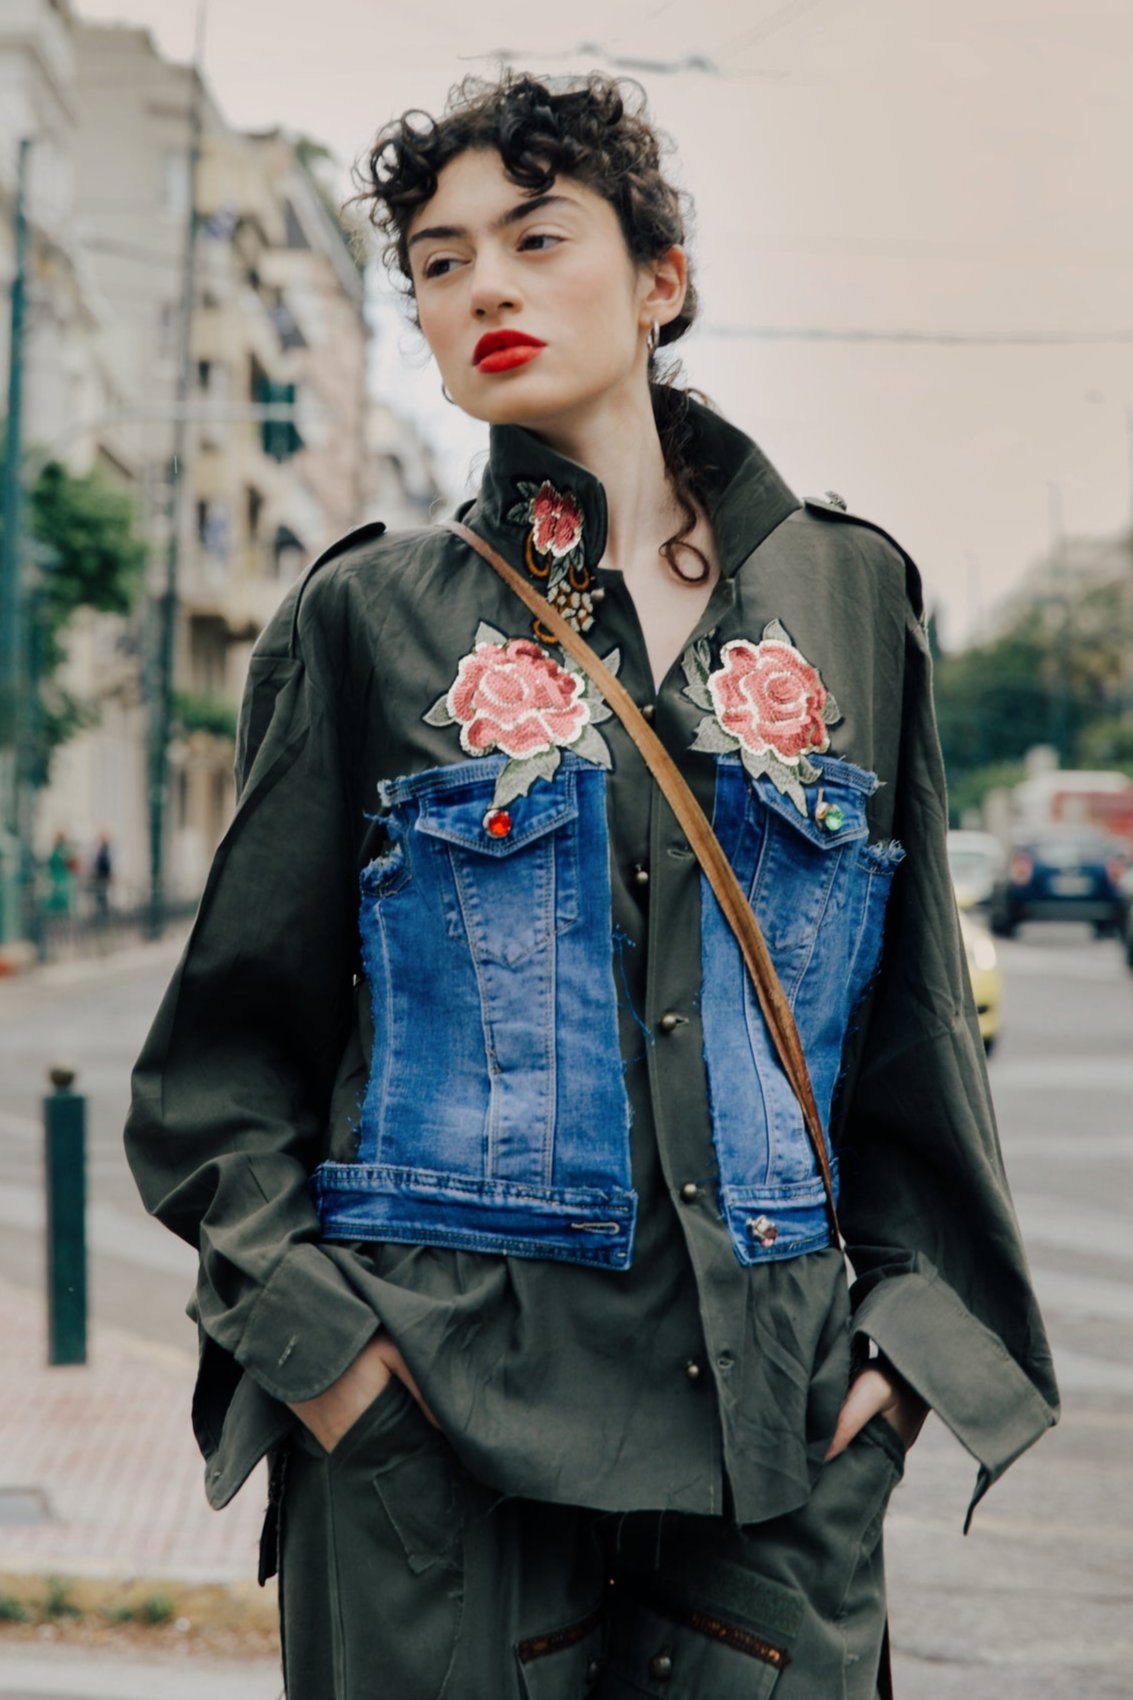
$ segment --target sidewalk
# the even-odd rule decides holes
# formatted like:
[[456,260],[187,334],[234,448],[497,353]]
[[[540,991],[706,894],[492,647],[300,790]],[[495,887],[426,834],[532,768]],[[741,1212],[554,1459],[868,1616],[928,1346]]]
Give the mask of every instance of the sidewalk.
[[34,1650],[5,1646],[0,1667],[0,1700],[202,1700],[281,1700],[282,1683],[277,1664],[264,1661],[160,1660],[114,1656],[94,1658],[82,1649],[58,1647]]
[[46,1366],[46,1308],[42,1297],[0,1282],[0,1346],[5,1369],[0,1381],[0,1572],[12,1574],[214,1583],[253,1582],[266,1491],[262,1473],[257,1475],[223,1514],[214,1513],[204,1501],[203,1468],[188,1417],[195,1365],[189,1355],[92,1323],[86,1366]]

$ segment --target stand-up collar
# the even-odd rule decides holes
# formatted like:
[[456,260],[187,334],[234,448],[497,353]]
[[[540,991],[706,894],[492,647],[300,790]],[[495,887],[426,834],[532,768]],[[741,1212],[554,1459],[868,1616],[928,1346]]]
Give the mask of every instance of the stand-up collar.
[[[514,424],[491,427],[489,459],[476,500],[462,517],[518,566],[524,565],[564,609],[572,590],[578,607],[607,548],[608,515],[605,489],[598,474],[557,452],[532,432]],[[801,504],[759,447],[734,425],[691,397],[692,457],[711,472],[713,492],[708,504],[722,573],[730,577],[776,526]]]

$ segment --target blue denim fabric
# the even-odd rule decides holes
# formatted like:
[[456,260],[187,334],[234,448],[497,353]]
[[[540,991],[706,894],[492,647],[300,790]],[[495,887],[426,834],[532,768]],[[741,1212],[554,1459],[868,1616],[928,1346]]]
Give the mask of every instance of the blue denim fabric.
[[362,873],[361,931],[375,1030],[371,1073],[362,1112],[358,1163],[323,1163],[313,1177],[316,1202],[327,1237],[432,1243],[618,1267],[630,1262],[637,1198],[631,1187],[628,1101],[622,1073],[611,943],[611,902],[605,771],[565,751],[557,774],[508,805],[513,827],[505,837],[493,838],[483,826],[504,756],[483,757],[383,784],[380,792],[393,847]]
[[[823,777],[809,792],[807,816],[765,776],[749,779],[738,756],[718,760],[713,827],[755,911],[782,986],[795,1016],[824,1129],[829,1133],[829,1115],[852,1011],[879,965],[885,911],[894,870],[905,853],[900,847],[867,844],[866,800],[878,785],[877,776],[838,758],[811,756]],[[734,935],[702,873],[702,1023],[714,1138],[720,1166],[720,1203],[737,1256],[745,1263],[791,1257],[830,1244],[831,1234],[822,1182],[798,1104],[768,1031]],[[841,824],[832,832],[814,816],[814,797],[820,784],[825,801],[841,810]],[[831,1167],[837,1192],[837,1161],[831,1151]]]
[[[565,751],[556,774],[510,804],[511,832],[494,838],[484,824],[504,756],[483,757],[386,782],[379,788],[391,847],[361,874],[361,934],[374,1022],[373,1051],[356,1163],[324,1162],[313,1174],[312,1192],[327,1238],[426,1243],[621,1268],[631,1261],[637,1202],[630,1171],[630,1111],[622,1074],[612,950],[606,771]],[[714,819],[717,834],[756,910],[799,1027],[826,1126],[851,1012],[878,963],[885,904],[900,848],[868,846],[865,805],[877,777],[838,759],[817,758],[826,798],[843,810],[836,833],[805,817],[767,779],[751,780],[736,757],[718,759]],[[799,1110],[763,1023],[735,940],[702,876],[702,1019],[722,1211],[741,1262],[790,1257],[830,1243],[823,1190]]]

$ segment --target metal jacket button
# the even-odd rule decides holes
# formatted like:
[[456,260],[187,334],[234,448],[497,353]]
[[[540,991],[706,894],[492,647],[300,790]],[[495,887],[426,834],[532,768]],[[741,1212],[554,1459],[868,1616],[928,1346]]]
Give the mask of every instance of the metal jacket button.
[[649,872],[643,865],[639,864],[634,866],[633,877],[634,883],[639,886],[646,886],[649,882]]
[[667,1652],[660,1652],[650,1659],[648,1665],[649,1676],[655,1681],[667,1681],[672,1673],[673,1663],[671,1655]]
[[702,1372],[700,1364],[695,1360],[691,1360],[686,1364],[685,1373],[689,1382],[695,1384],[701,1379]]
[[699,1188],[697,1184],[692,1182],[685,1182],[680,1189],[680,1196],[683,1201],[687,1203],[695,1202],[699,1194]]
[[647,721],[652,721],[654,714],[654,705],[652,702],[641,705],[640,711],[643,717]]
[[680,1016],[673,1012],[667,1012],[661,1016],[659,1023],[660,1029],[666,1033],[670,1033],[677,1027],[681,1020]]

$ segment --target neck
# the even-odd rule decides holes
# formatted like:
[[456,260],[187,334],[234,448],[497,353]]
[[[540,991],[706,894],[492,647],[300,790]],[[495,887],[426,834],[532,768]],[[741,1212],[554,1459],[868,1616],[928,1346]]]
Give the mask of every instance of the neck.
[[609,569],[627,571],[634,559],[649,558],[672,528],[674,506],[647,386],[637,383],[631,393],[604,397],[582,417],[556,420],[535,429],[553,449],[590,470],[602,481],[607,503],[607,542],[601,565]]

